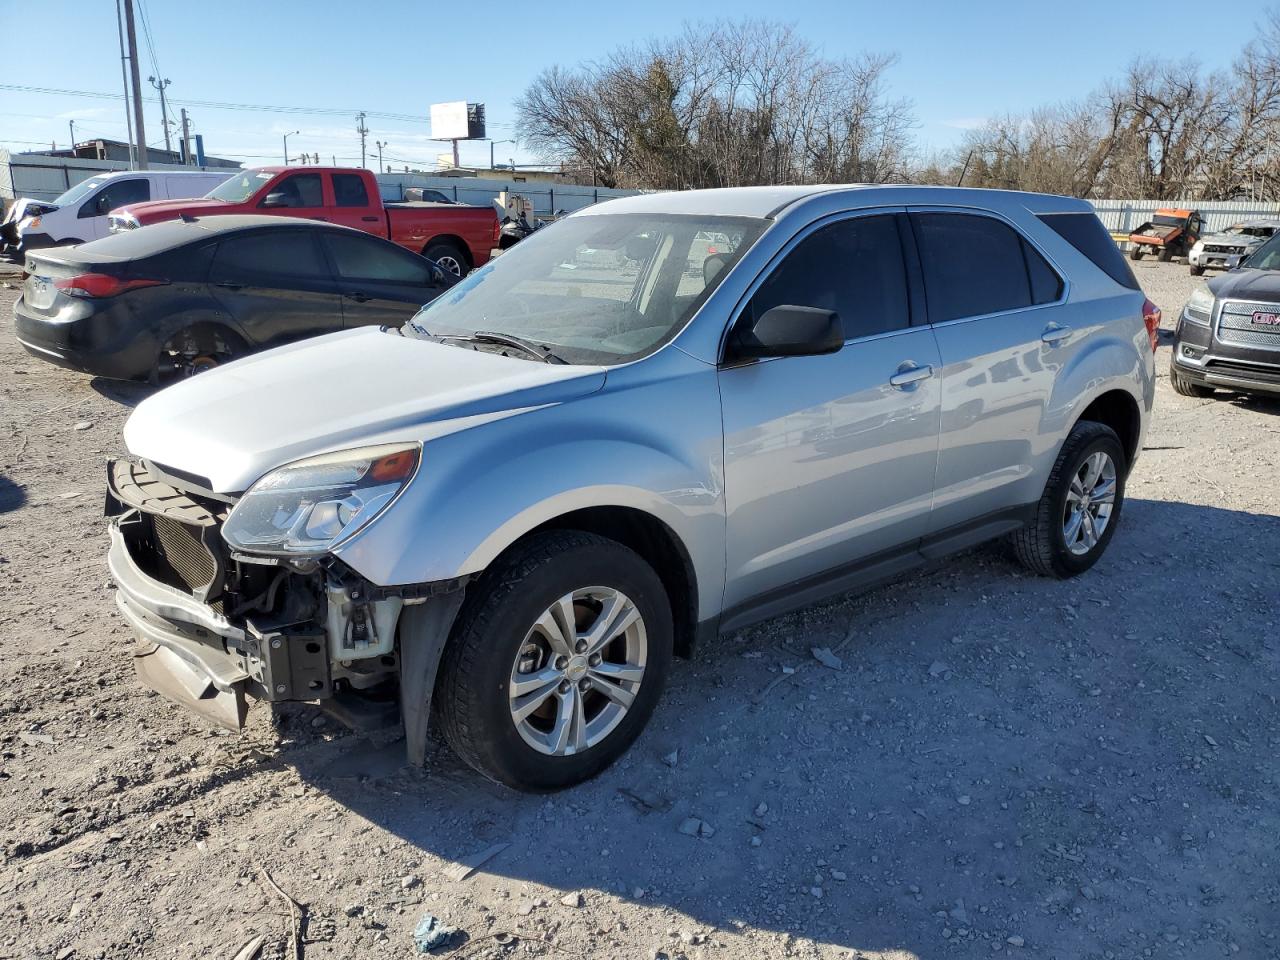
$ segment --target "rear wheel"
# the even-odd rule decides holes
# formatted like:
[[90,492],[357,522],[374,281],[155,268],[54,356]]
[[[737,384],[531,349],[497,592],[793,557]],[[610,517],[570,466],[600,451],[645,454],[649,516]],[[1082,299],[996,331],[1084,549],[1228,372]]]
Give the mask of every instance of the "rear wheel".
[[1040,575],[1068,578],[1085,572],[1099,559],[1109,543],[1119,519],[1124,497],[1126,457],[1118,436],[1110,427],[1097,422],[1082,421],[1072,430],[1059,453],[1032,521],[1011,536],[1012,544],[1019,561]]
[[1168,262],[1172,259],[1173,253],[1172,249],[1167,246],[1162,246],[1158,253],[1158,261],[1163,263]]
[[429,244],[423,251],[423,256],[436,262],[441,267],[457,276],[464,276],[468,270],[466,257],[456,245],[448,241],[437,241]]
[[1136,243],[1131,243],[1129,254],[1131,260],[1136,261],[1141,260],[1144,252],[1141,245]]
[[518,546],[486,572],[469,594],[442,660],[434,700],[442,732],[456,753],[478,772],[519,790],[547,791],[568,787],[596,775],[620,756],[639,734],[658,701],[671,657],[673,632],[670,605],[658,576],[639,555],[615,541],[586,533],[558,531],[535,536]]
[[186,379],[229,362],[247,352],[247,348],[243,341],[231,331],[215,327],[193,327],[184,330],[170,338],[163,347],[150,377],[151,382],[157,385],[165,385],[179,380]]
[[1171,360],[1169,374],[1170,385],[1177,394],[1188,397],[1201,398],[1208,398],[1214,394],[1214,388],[1196,383],[1181,376]]

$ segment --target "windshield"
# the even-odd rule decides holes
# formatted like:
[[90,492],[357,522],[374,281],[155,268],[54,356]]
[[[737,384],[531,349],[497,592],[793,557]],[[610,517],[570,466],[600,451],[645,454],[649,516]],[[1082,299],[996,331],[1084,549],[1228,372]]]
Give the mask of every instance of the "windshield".
[[601,214],[574,216],[541,229],[424,307],[404,330],[407,336],[464,336],[484,331],[520,337],[546,347],[569,363],[606,364],[635,359],[651,352],[675,336],[769,222],[761,219],[662,214]]
[[54,200],[53,204],[58,207],[75,204],[102,185],[106,179],[102,177],[95,177],[84,181],[72,187]]
[[1276,234],[1263,244],[1250,256],[1242,264],[1252,269],[1280,270],[1280,234]]
[[232,177],[220,184],[205,196],[209,198],[234,203],[242,202],[255,193],[261,186],[272,178],[274,174],[267,172],[246,172]]

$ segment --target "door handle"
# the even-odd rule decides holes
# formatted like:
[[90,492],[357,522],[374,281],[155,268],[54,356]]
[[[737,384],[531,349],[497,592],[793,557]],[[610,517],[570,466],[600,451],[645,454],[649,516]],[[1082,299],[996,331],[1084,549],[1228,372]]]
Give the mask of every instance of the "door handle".
[[1070,337],[1072,333],[1071,328],[1054,323],[1050,323],[1043,331],[1041,337],[1042,342],[1052,345],[1064,341]]
[[233,291],[238,291],[244,288],[244,285],[239,283],[227,281],[222,281],[214,284],[215,286]]
[[376,216],[362,216],[362,222],[378,222],[380,218]]
[[903,389],[913,384],[927,379],[933,375],[933,367],[929,365],[917,366],[908,361],[899,367],[899,372],[889,378],[889,385],[899,389]]
[[347,298],[359,303],[364,303],[374,298],[359,292],[349,292],[345,294]]

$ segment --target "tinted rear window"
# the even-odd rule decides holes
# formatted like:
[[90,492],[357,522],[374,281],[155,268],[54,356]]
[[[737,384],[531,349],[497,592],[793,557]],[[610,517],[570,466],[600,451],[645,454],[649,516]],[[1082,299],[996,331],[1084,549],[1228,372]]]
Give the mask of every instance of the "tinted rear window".
[[926,213],[912,215],[924,276],[929,317],[934,323],[1019,309],[1056,300],[1062,292],[1061,279],[1042,257],[1010,226],[991,217],[965,214]]
[[1119,248],[1097,216],[1091,213],[1039,214],[1039,219],[1052,229],[1116,282],[1130,289],[1139,290],[1140,286]]
[[340,207],[369,207],[369,200],[366,188],[362,177],[354,174],[333,174],[332,178],[336,205]]

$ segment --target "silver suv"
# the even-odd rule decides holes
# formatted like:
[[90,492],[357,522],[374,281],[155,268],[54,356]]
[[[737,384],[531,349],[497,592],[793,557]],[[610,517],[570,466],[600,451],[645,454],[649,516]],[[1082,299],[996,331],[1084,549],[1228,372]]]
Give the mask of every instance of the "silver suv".
[[1113,538],[1154,397],[1153,349],[1160,317],[1086,203],[1052,196],[922,187],[775,187],[642,195],[594,206],[539,231],[420,311],[404,329],[353,329],[250,357],[167,389],[140,404],[124,430],[131,458],[110,465],[111,566],[119,609],[143,642],[134,662],[146,684],[233,727],[243,722],[246,699],[315,701],[350,721],[377,719],[379,704],[398,703],[411,761],[422,762],[430,713],[461,758],[487,776],[522,789],[553,790],[595,775],[628,748],[655,707],[672,659],[721,634],[1000,536],[1034,572],[1065,579],[1090,569]]

